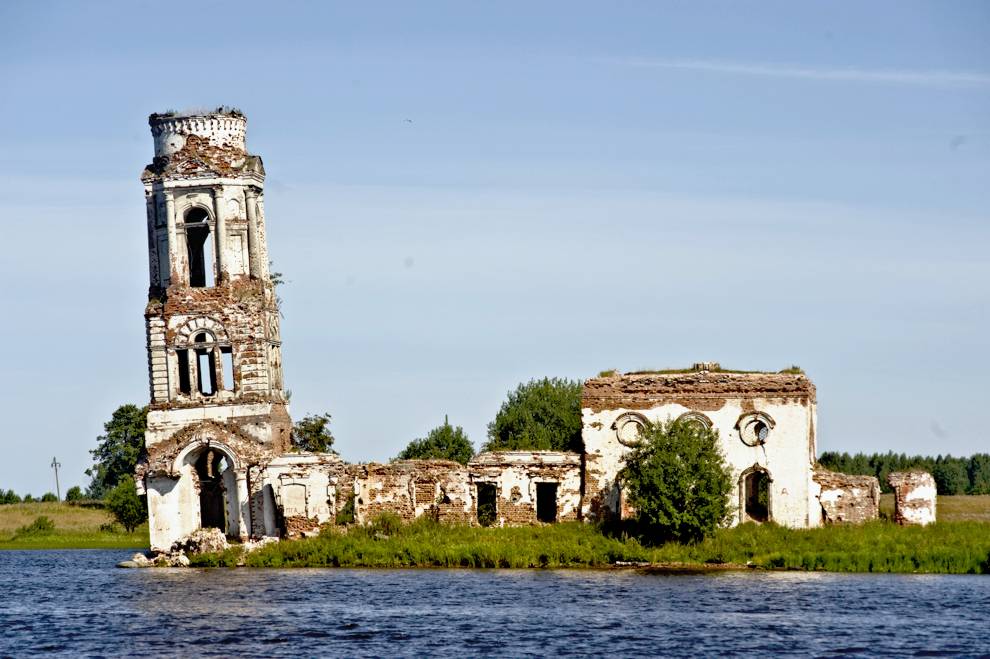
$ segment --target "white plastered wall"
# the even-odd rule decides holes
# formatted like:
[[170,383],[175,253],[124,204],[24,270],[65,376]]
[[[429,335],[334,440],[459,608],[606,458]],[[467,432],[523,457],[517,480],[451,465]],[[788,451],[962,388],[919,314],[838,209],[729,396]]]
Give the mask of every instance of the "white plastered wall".
[[[815,405],[752,399],[744,401],[740,399],[728,399],[719,410],[701,412],[711,420],[713,429],[718,431],[722,451],[731,472],[733,486],[729,496],[734,511],[729,522],[733,526],[740,523],[740,502],[739,484],[742,474],[755,465],[766,470],[770,476],[770,519],[778,524],[799,528],[819,525],[821,515],[811,513],[819,508],[812,491],[812,470],[815,451],[814,441]],[[591,495],[602,490],[609,492],[606,503],[614,509],[618,504],[615,486],[616,479],[624,464],[624,455],[632,449],[620,443],[612,425],[621,414],[631,412],[641,414],[651,421],[674,419],[693,410],[676,403],[665,403],[647,410],[630,410],[622,408],[597,412],[589,408],[583,409],[583,436],[586,454],[594,468],[588,472],[594,481],[585,484],[587,494]],[[754,411],[769,415],[774,422],[765,444],[750,446],[743,442],[736,425],[741,416]],[[587,517],[594,517],[590,507],[586,503],[584,512]]]

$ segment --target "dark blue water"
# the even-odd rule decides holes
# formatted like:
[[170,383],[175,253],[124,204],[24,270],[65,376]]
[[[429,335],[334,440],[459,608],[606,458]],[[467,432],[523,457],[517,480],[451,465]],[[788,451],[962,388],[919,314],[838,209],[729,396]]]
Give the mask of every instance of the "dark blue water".
[[990,653],[990,577],[970,576],[856,575],[791,573],[729,573],[666,576],[624,571],[259,570],[117,569],[114,563],[129,557],[129,552],[109,551],[0,552],[0,655],[301,656],[326,655],[651,655],[920,654],[977,655]]

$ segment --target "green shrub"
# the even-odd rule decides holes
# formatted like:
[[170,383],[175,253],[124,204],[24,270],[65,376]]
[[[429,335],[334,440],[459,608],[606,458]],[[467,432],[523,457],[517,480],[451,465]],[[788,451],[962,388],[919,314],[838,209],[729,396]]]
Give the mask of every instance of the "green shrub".
[[41,496],[40,502],[58,502],[59,500],[55,493],[48,492]]
[[375,517],[372,521],[370,529],[375,537],[382,536],[389,537],[398,533],[401,529],[403,523],[401,517],[394,513],[388,512],[383,512]]
[[638,531],[652,543],[670,541],[697,542],[710,535],[725,521],[730,512],[728,497],[732,485],[728,468],[720,451],[717,432],[697,423],[676,420],[649,424],[641,432],[641,442],[626,455],[626,464],[620,476],[630,502],[635,509]]
[[55,532],[55,525],[53,521],[46,516],[39,516],[30,524],[18,528],[14,537],[27,537],[49,535]]
[[120,523],[130,533],[148,518],[145,503],[137,494],[134,480],[129,478],[121,481],[112,489],[106,497],[106,507],[111,513],[116,521]]
[[466,464],[474,456],[474,448],[461,426],[452,427],[445,416],[444,424],[431,430],[425,438],[414,439],[398,454],[397,459],[444,459]]
[[72,503],[82,501],[84,497],[81,487],[77,486],[73,486],[66,492],[65,501],[68,503]]
[[335,523],[338,525],[344,525],[353,524],[355,520],[355,495],[352,491],[348,496],[344,504],[335,516]]

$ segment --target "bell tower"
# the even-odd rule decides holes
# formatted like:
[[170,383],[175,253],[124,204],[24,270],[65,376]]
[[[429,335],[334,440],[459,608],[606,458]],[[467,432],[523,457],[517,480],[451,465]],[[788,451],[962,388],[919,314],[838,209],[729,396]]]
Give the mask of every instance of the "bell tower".
[[201,527],[220,527],[229,537],[242,538],[275,533],[274,505],[261,483],[261,472],[270,460],[288,449],[292,427],[283,386],[278,300],[268,267],[263,189],[265,173],[261,158],[246,152],[246,117],[238,111],[220,107],[212,112],[151,114],[149,120],[155,148],[153,162],[143,171],[147,216],[150,287],[145,313],[151,402],[146,437],[147,457],[138,468],[138,479],[148,496],[152,549],[166,549],[175,540]]

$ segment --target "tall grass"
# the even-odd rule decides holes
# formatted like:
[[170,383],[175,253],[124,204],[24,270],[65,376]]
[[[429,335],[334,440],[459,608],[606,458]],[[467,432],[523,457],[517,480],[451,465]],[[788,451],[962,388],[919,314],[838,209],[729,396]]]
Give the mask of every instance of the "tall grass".
[[[80,549],[103,548],[146,548],[149,544],[148,529],[146,523],[132,533],[128,533],[114,524],[108,512],[102,509],[73,506],[65,503],[45,502],[0,505],[0,549]],[[41,523],[37,521],[43,517],[49,521]]]
[[[748,524],[718,531],[715,536],[695,545],[671,543],[656,547],[643,546],[636,538],[607,536],[593,525],[578,523],[516,528],[484,528],[439,524],[425,518],[408,525],[395,527],[393,523],[381,521],[369,527],[326,528],[319,537],[269,545],[242,558],[249,567],[439,567],[520,568],[603,567],[623,562],[698,566],[724,564],[771,569],[784,569],[874,572],[990,573],[990,525],[972,522],[941,523],[926,527],[901,527],[885,522],[807,530],[791,530],[771,524]],[[196,561],[202,565],[233,565],[233,558],[205,557]]]

